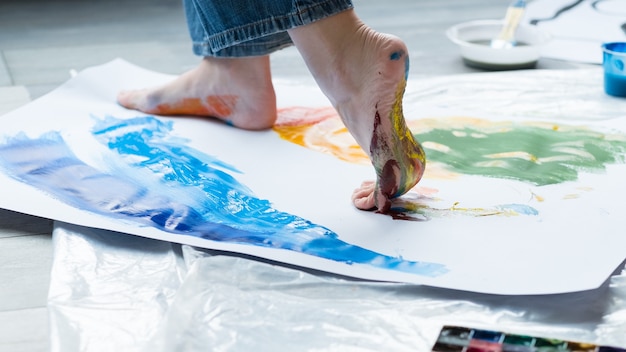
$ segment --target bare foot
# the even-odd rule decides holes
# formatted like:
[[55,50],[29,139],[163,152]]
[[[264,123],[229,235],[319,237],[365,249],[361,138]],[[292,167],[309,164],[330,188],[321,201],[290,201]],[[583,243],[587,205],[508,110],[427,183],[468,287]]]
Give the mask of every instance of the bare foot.
[[240,128],[254,130],[271,128],[276,118],[276,98],[271,79],[269,56],[244,58],[204,58],[197,67],[185,73],[166,85],[157,88],[119,92],[117,99],[122,106],[151,114],[166,115],[188,115],[214,117]]
[[290,35],[322,90],[327,96],[358,143],[368,154],[376,171],[377,182],[365,182],[353,193],[352,201],[357,208],[367,210],[375,208],[384,213],[389,211],[392,199],[409,191],[422,177],[425,165],[425,153],[407,126],[402,112],[402,100],[406,83],[409,61],[407,48],[399,38],[379,33],[364,25],[351,9],[309,25],[290,30]]

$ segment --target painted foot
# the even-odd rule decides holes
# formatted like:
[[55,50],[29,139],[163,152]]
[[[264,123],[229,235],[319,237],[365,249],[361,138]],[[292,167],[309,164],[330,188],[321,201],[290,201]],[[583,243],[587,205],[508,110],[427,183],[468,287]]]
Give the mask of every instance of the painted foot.
[[240,58],[232,59],[204,58],[197,67],[185,73],[166,85],[154,88],[119,92],[117,99],[119,104],[127,108],[158,115],[190,115],[216,118],[239,128],[254,130],[271,128],[276,118],[276,98],[270,75],[269,55],[262,57]]
[[[398,197],[407,192],[418,183],[424,172],[426,159],[424,151],[409,129],[404,118],[402,106],[402,101],[406,84],[406,72],[408,72],[408,58],[406,50],[399,46],[397,51],[392,51],[387,60],[387,73],[400,79],[393,84],[393,79],[382,80],[378,86],[378,100],[376,100],[370,143],[361,145],[368,152],[376,172],[377,178],[376,182],[364,182],[353,194],[353,202],[356,207],[363,210],[376,209],[382,213],[388,213],[391,205],[391,199]],[[359,113],[356,106],[349,102],[345,106],[346,115]],[[398,68],[398,63],[393,61],[398,61],[406,66],[403,74],[399,77]],[[396,38],[388,37],[389,41],[398,43]],[[372,123],[369,119],[364,119],[359,123]],[[385,62],[383,57],[382,63],[383,67]],[[383,68],[379,72],[385,72]],[[395,83],[395,89],[391,88]],[[391,96],[390,91],[395,93]],[[343,108],[338,106],[338,110]]]
[[425,165],[425,153],[407,126],[403,114],[402,103],[409,65],[408,51],[404,43],[397,37],[376,32],[362,23],[353,11],[350,10],[289,32],[321,88],[338,112],[349,131],[370,158],[376,172],[377,181],[364,183],[353,193],[352,202],[357,208],[365,210],[375,209],[384,213],[389,211],[392,199],[409,191],[422,177]]

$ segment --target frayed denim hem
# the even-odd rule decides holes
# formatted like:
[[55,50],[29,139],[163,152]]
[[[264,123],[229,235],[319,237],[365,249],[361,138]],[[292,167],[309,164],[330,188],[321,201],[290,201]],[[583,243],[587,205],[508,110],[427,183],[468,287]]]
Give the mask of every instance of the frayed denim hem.
[[294,45],[286,32],[281,32],[256,39],[250,40],[215,51],[211,47],[208,41],[196,42],[193,43],[193,50],[194,54],[199,56],[222,57],[242,57],[261,56],[268,55],[278,50]]
[[200,56],[223,57],[263,56],[292,45],[291,39],[286,31],[290,29],[308,24],[353,8],[351,0],[326,0],[321,2],[304,6],[296,6],[293,12],[282,16],[277,16],[264,19],[234,28],[228,29],[213,35],[208,35],[201,41],[193,41],[193,52]]

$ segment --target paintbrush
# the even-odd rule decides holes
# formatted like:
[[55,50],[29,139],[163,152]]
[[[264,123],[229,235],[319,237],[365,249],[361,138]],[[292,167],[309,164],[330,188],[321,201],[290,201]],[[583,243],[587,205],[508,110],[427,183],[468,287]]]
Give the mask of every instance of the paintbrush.
[[524,14],[526,5],[526,1],[522,0],[514,0],[507,9],[503,27],[497,37],[491,41],[491,47],[496,48],[510,48],[515,46],[515,32]]

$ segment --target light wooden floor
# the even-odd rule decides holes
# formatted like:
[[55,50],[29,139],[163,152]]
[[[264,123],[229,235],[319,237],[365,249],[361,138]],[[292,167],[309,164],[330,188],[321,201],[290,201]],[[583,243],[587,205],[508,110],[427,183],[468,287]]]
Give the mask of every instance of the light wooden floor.
[[[0,5],[0,115],[41,96],[58,86],[70,77],[70,70],[78,70],[120,57],[146,68],[168,73],[177,74],[193,67],[198,61],[191,53],[180,0],[114,0],[92,1],[66,0],[1,0]],[[49,349],[46,301],[52,260],[51,221],[0,209],[0,351],[45,351]],[[510,0],[391,0],[387,1],[367,0],[355,0],[357,12],[368,24],[378,30],[398,35],[406,41],[411,51],[411,77],[463,73],[476,71],[464,66],[454,45],[445,38],[444,31],[451,25],[468,20],[502,17]],[[298,78],[310,77],[295,48],[289,48],[274,54],[272,61],[272,69],[275,77]],[[572,68],[576,66],[563,62],[542,59],[538,68]]]

